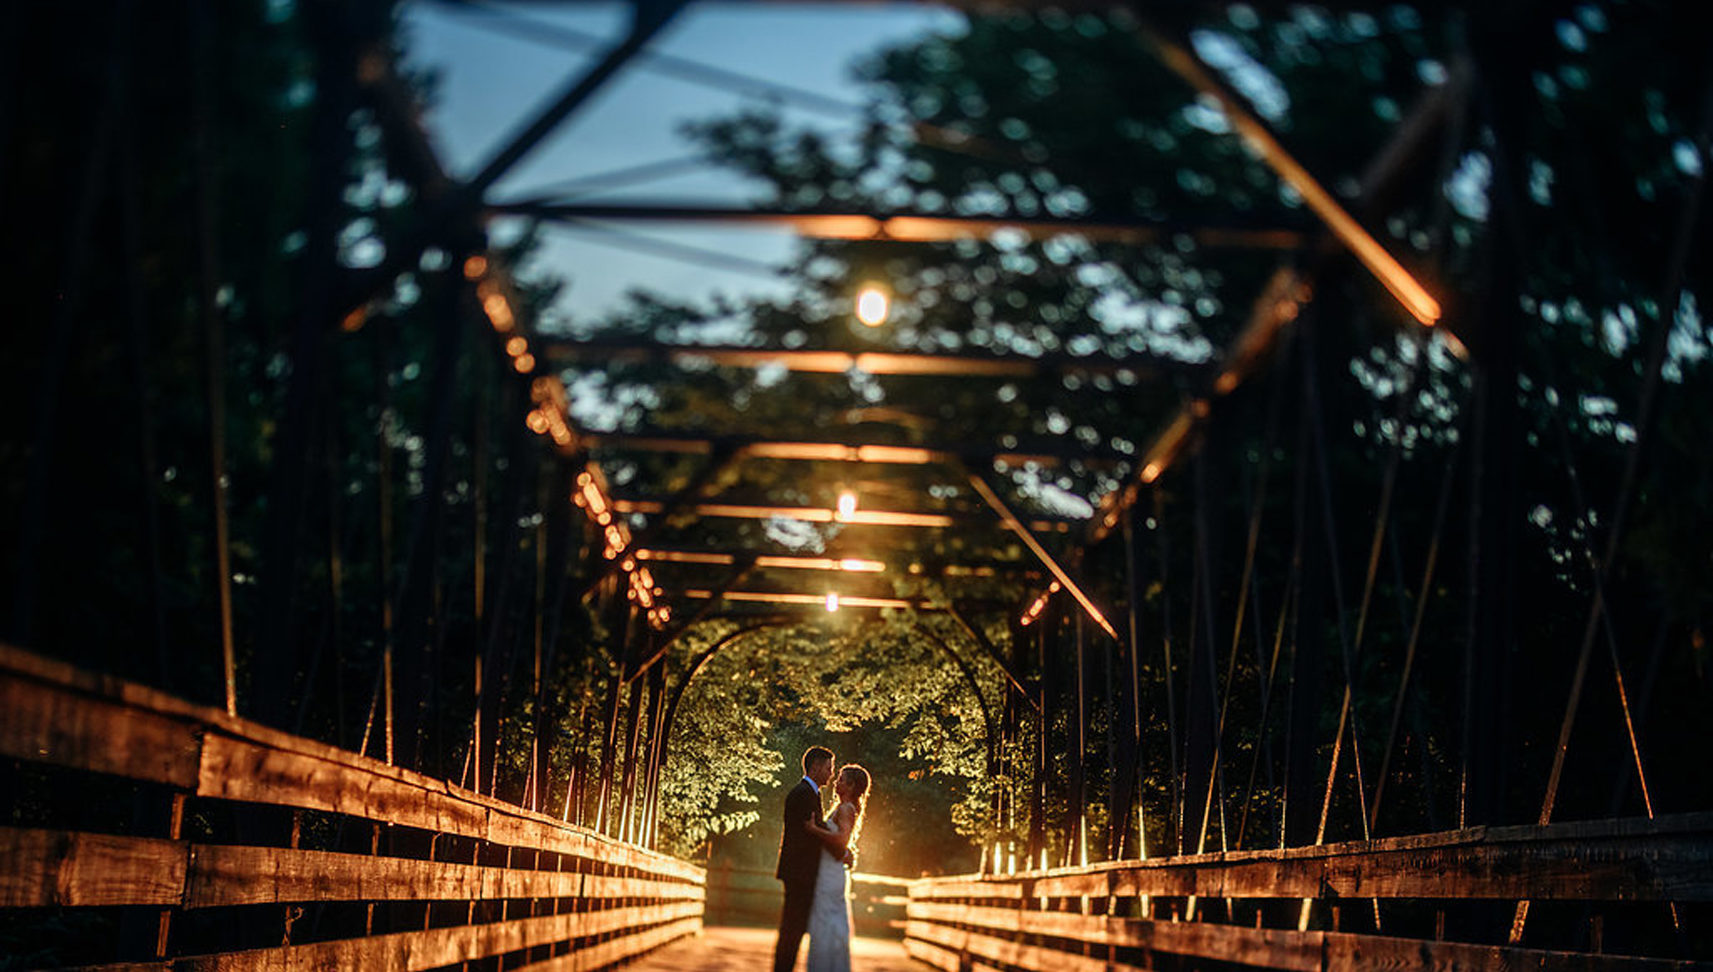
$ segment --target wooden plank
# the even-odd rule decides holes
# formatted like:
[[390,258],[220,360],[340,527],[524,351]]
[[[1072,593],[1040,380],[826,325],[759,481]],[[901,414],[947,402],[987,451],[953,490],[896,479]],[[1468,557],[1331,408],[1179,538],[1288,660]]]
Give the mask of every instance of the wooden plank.
[[605,909],[584,913],[589,917],[588,934],[601,934],[664,923],[693,919],[699,922],[703,920],[703,910],[699,902],[681,901],[675,902]]
[[181,841],[36,829],[0,828],[0,907],[13,908],[59,906],[178,905],[184,893],[188,845]]
[[671,881],[660,881],[643,878],[628,878],[594,875],[586,875],[581,894],[587,898],[649,898],[675,900],[704,900],[706,890],[700,885]]
[[931,943],[916,939],[905,939],[904,946],[907,954],[916,960],[946,972],[960,972],[961,966],[959,954]]
[[973,957],[984,958],[1000,964],[1044,972],[1110,972],[1105,957],[1086,956],[1057,949],[1027,944],[1004,938],[972,932],[962,932],[963,947]]
[[946,879],[933,878],[917,880],[910,885],[911,898],[929,898],[1020,899],[1025,895],[1020,881],[1001,879],[984,880],[975,878],[957,877]]
[[[1683,972],[1708,966],[1687,961],[1529,949],[1356,934],[1252,928],[1201,922],[1172,922],[1059,913],[1028,912],[1018,922],[1023,933],[1092,943],[1100,950],[1109,945],[1295,972],[1334,972],[1338,970],[1416,969],[1434,972],[1514,972],[1531,969],[1571,972]],[[996,937],[913,919],[906,934],[934,946],[976,954],[1031,969],[1069,968],[1086,960],[1082,955],[1051,949],[1001,948],[990,943]],[[979,914],[1003,909],[972,909],[956,919],[965,924],[991,924],[991,917]],[[925,905],[924,916],[957,906]],[[1131,968],[1115,964],[1114,970]]]
[[337,812],[515,846],[551,851],[631,867],[659,876],[697,883],[703,880],[701,869],[663,854],[628,845],[427,776],[187,702],[140,685],[86,671],[0,643],[0,755],[169,784],[207,796]]
[[247,904],[353,900],[480,900],[575,897],[590,899],[642,899],[701,902],[705,894],[703,886],[686,882],[580,874],[567,872],[498,867],[285,848],[197,844],[191,848],[188,886],[184,894],[184,907],[201,908]]
[[1475,829],[1318,847],[1210,854],[1036,872],[1005,878],[956,877],[918,881],[911,886],[913,898],[968,899],[1013,897],[1190,896],[1241,898],[1419,898],[1649,901],[1713,901],[1713,814],[1694,814],[1654,821],[1620,820],[1531,828]]
[[196,784],[200,736],[195,726],[182,720],[134,708],[8,671],[0,671],[0,756],[114,775],[188,789]]
[[698,933],[701,929],[700,919],[683,919],[678,921],[648,929],[639,933],[610,940],[559,958],[521,967],[519,972],[591,972],[609,967],[655,950],[681,938]]
[[[205,956],[186,957],[151,967],[178,972],[236,972],[240,970],[265,970],[269,972],[330,972],[357,968],[369,972],[412,972],[481,959],[531,947],[560,943],[598,933],[600,911],[519,919],[503,922],[440,928],[361,938]],[[623,943],[606,951],[621,954],[627,946],[645,951],[666,934],[660,929],[672,929],[674,938],[700,926],[698,916],[664,918],[674,906],[660,906],[660,910],[638,909],[613,909],[632,913],[632,917],[659,915],[666,922],[637,935],[612,940]],[[600,966],[587,963],[574,968],[592,969]]]
[[640,869],[691,884],[704,880],[700,867],[603,838],[547,819],[531,819],[523,812],[425,778],[411,779],[386,767],[355,764],[356,756],[335,751],[316,753],[295,752],[216,732],[205,737],[197,790],[198,795],[343,813],[368,819],[553,852]]
[[329,811],[462,836],[487,839],[487,809],[466,802],[442,799],[422,786],[307,754],[289,752],[221,734],[211,734],[206,738],[196,794],[201,796]]
[[1323,967],[1323,933],[1316,931],[1299,932],[1293,929],[1265,929],[1197,922],[1177,922],[1142,919],[1105,919],[1107,940],[1115,946],[1141,948],[1190,957],[1214,958],[1233,963],[1294,972],[1316,972]]
[[1079,873],[1045,876],[1027,883],[1023,893],[1023,897],[1104,897],[1113,893],[1111,872]]
[[189,880],[184,903],[188,909],[259,903],[370,900],[478,900],[577,897],[587,876],[571,872],[543,871],[285,848],[198,844],[192,848]]
[[1425,972],[1515,972],[1533,970],[1557,972],[1686,972],[1709,969],[1709,964],[1691,961],[1514,948],[1503,946],[1427,941],[1345,933],[1325,933],[1325,972],[1385,969],[1407,969]]

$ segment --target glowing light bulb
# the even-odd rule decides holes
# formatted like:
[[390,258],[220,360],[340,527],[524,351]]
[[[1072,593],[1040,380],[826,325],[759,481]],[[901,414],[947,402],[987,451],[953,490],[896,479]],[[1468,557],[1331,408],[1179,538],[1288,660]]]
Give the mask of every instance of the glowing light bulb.
[[889,299],[886,293],[876,285],[868,284],[861,289],[856,300],[856,316],[862,324],[872,327],[878,327],[886,321],[889,313]]
[[839,595],[836,593],[827,593],[825,603],[826,610],[830,613],[837,612],[840,606]]
[[855,512],[857,505],[857,499],[854,493],[849,491],[844,491],[838,496],[837,507],[838,516],[841,520],[847,519]]

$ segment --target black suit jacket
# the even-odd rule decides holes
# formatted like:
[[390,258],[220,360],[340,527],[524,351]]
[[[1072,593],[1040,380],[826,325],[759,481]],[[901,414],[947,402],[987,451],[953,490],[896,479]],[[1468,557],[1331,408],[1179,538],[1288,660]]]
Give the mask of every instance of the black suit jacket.
[[822,845],[815,837],[804,830],[804,823],[819,821],[821,806],[820,799],[810,782],[804,778],[788,793],[783,814],[783,828],[776,877],[790,888],[812,886],[816,878]]

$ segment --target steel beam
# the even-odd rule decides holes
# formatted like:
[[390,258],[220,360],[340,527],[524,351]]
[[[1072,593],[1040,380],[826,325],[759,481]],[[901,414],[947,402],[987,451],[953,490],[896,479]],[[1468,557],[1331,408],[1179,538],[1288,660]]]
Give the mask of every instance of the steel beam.
[[1041,544],[1028,525],[1022,522],[980,475],[972,472],[969,476],[969,482],[1010,530],[1011,529],[1072,595],[1091,619],[1115,640],[1118,636],[1114,628],[1083,587]]
[[620,432],[612,433],[582,433],[580,439],[587,447],[620,451],[705,455],[729,448],[746,458],[788,460],[867,463],[882,465],[921,465],[959,461],[984,465],[996,464],[1056,466],[1068,461],[1111,462],[1135,462],[1137,455],[1113,449],[1078,449],[1041,442],[1021,443],[1016,449],[1000,450],[972,443],[940,443],[913,445],[878,443],[814,441],[783,441],[753,436],[715,435],[686,435],[674,433]]
[[564,366],[574,362],[695,364],[747,368],[769,367],[804,373],[842,375],[855,371],[878,376],[1028,378],[1059,375],[1067,372],[1132,373],[1142,377],[1155,377],[1167,369],[1189,381],[1199,380],[1207,371],[1206,366],[1149,355],[1128,356],[1055,354],[1035,356],[1012,354],[937,354],[916,352],[768,349],[739,345],[693,345],[638,341],[574,340],[537,337],[543,359],[552,364]]
[[805,238],[926,243],[989,238],[1000,232],[1020,233],[1036,240],[1075,234],[1093,242],[1147,245],[1187,238],[1199,246],[1283,250],[1298,249],[1305,235],[1297,228],[1249,225],[1238,221],[1227,225],[1188,225],[1161,220],[1113,219],[1020,219],[1015,217],[918,214],[882,215],[835,211],[791,211],[779,209],[638,203],[561,203],[543,199],[488,205],[488,214],[560,221],[592,220],[659,223],[687,223],[789,228]]

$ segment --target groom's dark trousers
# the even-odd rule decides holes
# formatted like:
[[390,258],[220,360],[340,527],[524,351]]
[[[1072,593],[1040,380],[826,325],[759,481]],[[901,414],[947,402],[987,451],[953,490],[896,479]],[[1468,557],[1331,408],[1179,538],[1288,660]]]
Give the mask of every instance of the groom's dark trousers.
[[808,922],[821,851],[819,842],[805,830],[804,823],[818,821],[820,814],[820,798],[808,780],[804,779],[787,795],[783,819],[784,824],[776,877],[784,884],[784,897],[774,961],[774,972],[790,972],[794,965]]

